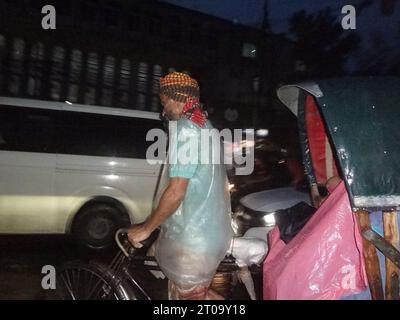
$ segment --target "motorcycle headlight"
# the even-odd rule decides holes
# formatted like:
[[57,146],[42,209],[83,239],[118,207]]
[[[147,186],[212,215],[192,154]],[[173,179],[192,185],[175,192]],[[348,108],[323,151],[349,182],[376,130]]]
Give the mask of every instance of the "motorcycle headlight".
[[262,218],[262,219],[268,227],[270,225],[275,225],[276,221],[275,220],[275,215],[273,213],[269,213],[265,215]]

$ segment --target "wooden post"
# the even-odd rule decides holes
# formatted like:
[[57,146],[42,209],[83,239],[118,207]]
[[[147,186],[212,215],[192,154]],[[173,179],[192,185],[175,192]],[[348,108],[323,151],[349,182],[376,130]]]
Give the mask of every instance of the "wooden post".
[[[370,288],[371,296],[373,300],[384,300],[384,295],[382,285],[382,281],[378,258],[376,249],[374,245],[370,242],[364,238],[363,239],[364,257],[367,276],[368,278],[368,283]],[[359,210],[357,213],[358,220],[361,231],[361,233],[366,230],[371,229],[370,220],[368,211]]]
[[[385,291],[387,300],[398,300],[400,292],[399,291],[399,268],[392,262],[387,258],[385,259],[386,269],[386,282]],[[397,211],[391,211],[389,212],[383,212],[384,237],[386,241],[392,245],[397,249],[399,249],[399,237],[398,228]]]

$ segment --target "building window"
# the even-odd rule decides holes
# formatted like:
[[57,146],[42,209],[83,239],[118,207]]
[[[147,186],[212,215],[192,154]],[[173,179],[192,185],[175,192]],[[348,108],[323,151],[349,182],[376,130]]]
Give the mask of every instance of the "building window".
[[82,68],[82,53],[80,50],[74,49],[71,54],[70,60],[69,77],[69,84],[67,96],[67,100],[71,102],[77,102],[78,98],[79,90],[79,85],[81,76]]
[[121,65],[120,76],[119,87],[122,91],[123,90],[129,91],[129,86],[131,74],[131,63],[129,59],[122,59]]
[[154,96],[152,97],[151,110],[153,112],[159,112],[161,108],[160,107],[160,101],[158,96]]
[[4,76],[3,69],[3,64],[5,63],[6,51],[6,40],[4,36],[0,34],[0,91],[2,91],[3,87]]
[[113,90],[111,89],[105,89],[103,88],[102,92],[102,96],[101,105],[104,106],[112,106],[112,100]]
[[36,97],[40,96],[41,81],[43,69],[44,53],[44,45],[41,43],[37,43],[32,46],[30,56],[30,60],[28,70],[29,75],[28,80],[28,85],[27,89],[30,96]]
[[87,87],[85,94],[84,101],[85,104],[91,105],[95,104],[96,96],[96,89],[93,87]]
[[74,82],[76,83],[80,81],[81,72],[82,68],[82,53],[80,50],[74,49],[71,54],[70,61],[70,72],[69,70],[70,81]]
[[137,86],[136,107],[141,110],[144,110],[146,107],[146,97],[148,93],[147,87],[148,83],[148,64],[144,62],[140,62],[138,67],[137,80]]
[[11,57],[10,66],[10,70],[11,76],[10,74],[9,90],[11,93],[16,95],[20,93],[21,83],[22,79],[23,65],[25,46],[25,41],[19,38],[13,40]]
[[159,93],[159,84],[160,78],[162,75],[162,67],[159,65],[155,65],[153,68],[153,76],[152,89],[152,93],[156,95],[160,94]]
[[0,59],[5,56],[6,42],[6,40],[4,36],[0,34]]
[[63,72],[65,57],[65,49],[60,46],[58,46],[53,49],[51,61],[50,88],[50,98],[54,100],[60,100],[61,96],[61,92],[63,77]]
[[115,58],[111,56],[107,56],[105,59],[103,70],[103,82],[104,86],[111,87],[112,87],[114,82],[115,62]]
[[255,45],[251,43],[244,43],[242,47],[242,56],[248,58],[256,58],[257,54],[257,49]]
[[91,52],[90,52],[88,56],[87,63],[87,80],[88,84],[92,85],[96,85],[97,84],[97,80],[99,68],[99,64],[98,57],[97,53]]
[[140,110],[144,110],[146,105],[146,96],[142,93],[138,93],[137,96],[136,107]]
[[131,75],[131,64],[130,60],[125,58],[126,59],[122,59],[121,63],[119,76],[117,102],[117,106],[122,108],[126,108],[128,107],[129,99],[130,83]]
[[76,84],[69,84],[67,96],[67,101],[71,102],[76,103],[78,99],[79,90],[79,86]]
[[103,69],[103,84],[102,97],[101,104],[105,106],[111,106],[112,104],[113,90],[114,81],[115,69],[115,58],[111,56],[107,56],[105,59]]
[[156,112],[160,111],[159,91],[159,82],[161,75],[162,77],[163,70],[161,66],[159,65],[154,65],[153,69],[152,94],[153,94],[151,102],[151,111]]
[[98,55],[94,52],[90,52],[88,56],[87,62],[86,75],[87,86],[84,99],[84,103],[87,104],[95,104],[96,92],[97,81],[98,77],[99,67]]
[[142,93],[146,93],[147,91],[147,85],[148,71],[148,67],[147,63],[143,62],[140,62],[139,64],[137,78],[137,91]]

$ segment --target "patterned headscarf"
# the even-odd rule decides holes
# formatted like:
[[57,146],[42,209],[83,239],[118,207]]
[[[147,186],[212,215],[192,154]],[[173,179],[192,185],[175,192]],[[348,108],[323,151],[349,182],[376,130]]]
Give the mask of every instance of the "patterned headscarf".
[[200,99],[200,92],[199,87],[197,81],[186,74],[177,72],[173,72],[163,77],[160,78],[160,94],[165,95],[174,100],[180,102],[186,102],[189,97]]
[[199,99],[200,95],[200,90],[197,81],[186,74],[177,72],[172,72],[164,77],[160,78],[160,93],[176,101],[185,103],[183,110],[183,115],[187,118],[201,127],[204,127],[207,120],[207,113],[203,111],[200,105]]

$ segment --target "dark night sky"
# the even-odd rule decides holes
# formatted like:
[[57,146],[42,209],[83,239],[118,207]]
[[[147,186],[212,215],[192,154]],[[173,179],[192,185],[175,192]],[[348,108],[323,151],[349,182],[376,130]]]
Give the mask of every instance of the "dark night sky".
[[[226,19],[253,26],[259,26],[262,18],[264,0],[164,0],[174,4],[210,14]],[[311,13],[330,6],[337,14],[339,20],[342,16],[341,11],[342,6],[349,4],[358,4],[360,0],[268,0],[269,18],[271,30],[276,33],[286,32],[288,28],[288,18],[295,12],[304,9]],[[388,42],[400,42],[400,3],[397,3],[394,14],[388,17],[381,15],[379,6],[380,0],[374,0],[374,4],[367,8],[357,19],[357,30],[362,36],[364,46],[368,46],[371,38],[375,33],[381,33]]]

